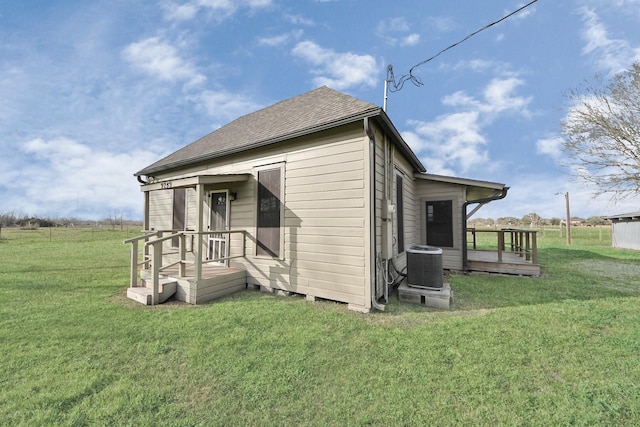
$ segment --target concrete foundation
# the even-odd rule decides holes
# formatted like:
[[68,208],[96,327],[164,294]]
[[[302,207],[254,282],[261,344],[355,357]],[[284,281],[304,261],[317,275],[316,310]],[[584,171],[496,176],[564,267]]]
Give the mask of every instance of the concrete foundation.
[[441,309],[449,309],[453,299],[453,293],[450,287],[449,283],[445,282],[442,288],[419,288],[411,287],[404,283],[399,286],[398,291],[399,300],[403,302],[413,303]]

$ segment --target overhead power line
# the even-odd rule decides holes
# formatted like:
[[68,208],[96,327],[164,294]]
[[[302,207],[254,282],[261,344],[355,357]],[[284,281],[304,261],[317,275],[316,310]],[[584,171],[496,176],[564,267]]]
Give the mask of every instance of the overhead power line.
[[[388,89],[392,92],[396,92],[402,89],[402,88],[407,81],[411,81],[414,85],[419,86],[423,85],[422,81],[412,73],[415,69],[435,59],[447,51],[454,48],[483,31],[488,29],[497,24],[505,20],[531,6],[539,0],[533,0],[499,19],[483,27],[468,35],[459,41],[443,49],[431,57],[424,60],[411,67],[408,74],[401,76],[397,82],[393,73],[393,68],[390,64],[387,71],[387,78],[386,83],[391,83],[391,88]],[[385,94],[385,105],[386,103],[386,92]]]

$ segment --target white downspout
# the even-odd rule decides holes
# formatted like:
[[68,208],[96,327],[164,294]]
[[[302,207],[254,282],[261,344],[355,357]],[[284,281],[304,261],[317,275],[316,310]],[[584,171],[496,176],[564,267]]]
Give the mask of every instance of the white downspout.
[[370,280],[371,302],[373,308],[380,311],[385,311],[385,305],[379,304],[376,298],[376,247],[376,207],[375,163],[375,135],[370,126],[368,117],[364,117],[364,124],[365,130],[369,138],[369,160],[370,166],[369,170],[370,188],[370,231]]

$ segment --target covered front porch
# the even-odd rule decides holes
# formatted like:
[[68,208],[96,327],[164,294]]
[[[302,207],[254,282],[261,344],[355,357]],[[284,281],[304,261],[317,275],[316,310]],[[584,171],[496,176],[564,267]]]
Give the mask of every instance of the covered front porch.
[[[127,297],[147,305],[161,304],[171,297],[192,304],[196,304],[212,300],[247,288],[246,270],[226,266],[226,262],[231,259],[244,257],[246,244],[246,231],[202,232],[168,231],[153,231],[127,240],[123,243],[131,244],[131,261],[130,280]],[[238,242],[239,252],[232,255],[227,250],[215,258],[210,255],[217,253],[214,247],[221,241],[226,242],[226,248],[231,247],[232,240]],[[163,243],[174,239],[179,240],[178,251],[165,253]],[[194,247],[201,247],[206,244],[209,249],[204,260],[194,254]],[[179,257],[176,261],[170,262],[175,256]]]
[[496,230],[468,228],[467,231],[466,271],[533,276],[540,276],[541,270],[538,262],[537,243],[537,231],[533,230],[505,229]]
[[[172,296],[178,300],[193,304],[205,302],[246,288],[246,270],[230,267],[230,261],[246,257],[248,233],[245,229],[231,230],[232,204],[237,198],[238,192],[250,190],[251,173],[221,174],[186,176],[169,179],[152,178],[140,187],[145,195],[144,230],[140,236],[126,240],[125,244],[131,244],[131,270],[128,297],[149,305],[159,304]],[[234,202],[234,215],[242,215],[241,210]]]

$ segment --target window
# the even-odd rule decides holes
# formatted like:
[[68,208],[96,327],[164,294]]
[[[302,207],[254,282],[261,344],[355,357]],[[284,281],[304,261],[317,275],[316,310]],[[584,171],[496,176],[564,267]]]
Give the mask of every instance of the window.
[[[186,189],[183,188],[173,189],[173,209],[172,230],[185,230],[186,208]],[[172,240],[172,247],[179,247],[179,238],[175,236]]]
[[281,199],[281,168],[277,168],[258,171],[257,221],[257,255],[261,255],[277,257],[280,257],[281,215],[282,206]]
[[452,200],[446,200],[442,201],[426,201],[426,234],[427,244],[438,247],[453,247],[453,204]]
[[404,223],[403,200],[403,179],[401,175],[396,175],[396,206],[397,228],[397,236],[398,254],[404,252]]

